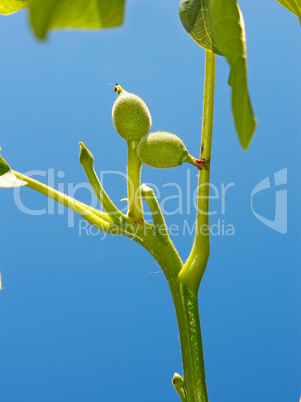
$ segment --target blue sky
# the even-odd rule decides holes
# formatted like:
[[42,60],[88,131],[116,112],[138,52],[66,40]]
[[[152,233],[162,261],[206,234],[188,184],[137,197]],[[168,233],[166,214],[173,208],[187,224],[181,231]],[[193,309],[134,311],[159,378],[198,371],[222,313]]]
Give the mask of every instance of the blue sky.
[[[211,224],[233,225],[236,236],[212,235],[210,260],[200,289],[200,310],[207,380],[210,401],[298,401],[300,395],[300,162],[300,26],[297,19],[275,1],[265,2],[240,0],[246,26],[250,93],[258,124],[254,138],[248,151],[241,150],[234,128],[230,104],[230,89],[227,84],[229,69],[225,60],[217,56],[215,110],[211,181],[220,194],[221,185],[233,184],[226,194],[226,208],[223,215],[220,198],[211,202]],[[33,216],[23,213],[16,204],[12,189],[0,191],[2,225],[0,270],[3,288],[0,292],[0,314],[1,398],[5,401],[174,401],[178,398],[171,384],[172,373],[181,371],[181,358],[176,319],[166,280],[159,267],[143,248],[126,238],[109,236],[104,239],[80,229],[80,220],[77,216],[73,227],[68,227],[67,211]],[[116,82],[144,99],[153,115],[153,130],[165,130],[180,135],[191,155],[199,155],[203,86],[204,50],[197,46],[182,27],[178,17],[178,1],[128,0],[124,27],[98,32],[62,31],[51,33],[46,43],[35,40],[28,25],[26,11],[0,18],[1,71],[0,80],[0,143],[2,155],[14,169],[22,172],[53,169],[56,187],[85,182],[85,176],[78,162],[79,141],[83,141],[94,154],[96,171],[126,171],[127,145],[115,132],[111,120],[111,109],[116,96],[112,88]],[[172,214],[178,206],[176,198],[165,201],[167,225],[178,225],[180,232],[172,238],[182,258],[187,258],[192,242],[192,236],[180,234],[185,225],[194,225],[193,202],[186,199],[187,177],[192,188],[187,190],[191,197],[198,179],[193,167],[182,166],[174,169],[160,170],[143,167],[142,181],[157,184],[162,200],[177,195],[176,188],[165,184],[173,182],[184,190],[183,213]],[[288,232],[282,234],[261,223],[251,212],[250,200],[253,187],[269,176],[273,187],[254,196],[254,210],[272,221],[275,214],[275,191],[273,174],[287,168],[288,182],[278,189],[287,190],[288,206]],[[122,177],[110,174],[104,178],[105,188],[119,207],[125,205],[126,185]],[[23,205],[36,210],[48,207],[46,197],[22,187],[21,196]],[[92,200],[89,191],[84,188],[77,191],[76,197],[88,203]]]

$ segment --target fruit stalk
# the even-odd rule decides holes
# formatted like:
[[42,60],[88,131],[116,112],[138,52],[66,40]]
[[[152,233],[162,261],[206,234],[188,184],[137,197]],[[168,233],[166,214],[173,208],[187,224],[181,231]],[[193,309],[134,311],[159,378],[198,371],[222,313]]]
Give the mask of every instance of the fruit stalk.
[[127,175],[128,197],[128,217],[132,219],[134,224],[138,224],[143,222],[143,209],[141,197],[140,181],[141,173],[141,168],[142,164],[137,154],[137,150],[139,142],[139,140],[131,140],[127,141],[128,147],[128,154]]

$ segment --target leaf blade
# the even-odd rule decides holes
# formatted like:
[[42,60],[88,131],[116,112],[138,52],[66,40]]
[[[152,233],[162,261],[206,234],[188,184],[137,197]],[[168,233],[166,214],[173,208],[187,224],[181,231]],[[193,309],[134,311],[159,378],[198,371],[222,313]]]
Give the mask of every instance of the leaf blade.
[[17,179],[10,167],[4,159],[3,159],[0,154],[0,188],[8,188],[19,187],[27,184],[24,181]]
[[29,6],[29,1],[25,0],[0,0],[0,14],[4,15],[8,15],[16,12],[25,8]]
[[181,0],[179,7],[179,15],[183,26],[188,33],[194,40],[197,44],[205,49],[217,54],[221,55],[214,41],[212,33],[211,28],[209,13],[209,0]]
[[300,1],[296,0],[277,0],[282,6],[288,9],[288,10],[299,18],[300,23],[301,25],[301,6]]
[[253,136],[256,126],[256,120],[253,111],[248,89],[247,78],[247,66],[246,41],[243,17],[236,0],[211,0],[209,6],[213,37],[219,49],[227,60],[230,66],[230,73],[228,82],[232,89],[231,100],[232,98],[232,108],[235,126],[241,144],[244,149],[247,149]]
[[30,18],[31,24],[38,38],[45,39],[49,31],[53,29],[64,28],[72,28],[99,29],[115,27],[121,25],[123,21],[125,0],[111,0],[107,1],[101,0],[32,0],[30,7]]

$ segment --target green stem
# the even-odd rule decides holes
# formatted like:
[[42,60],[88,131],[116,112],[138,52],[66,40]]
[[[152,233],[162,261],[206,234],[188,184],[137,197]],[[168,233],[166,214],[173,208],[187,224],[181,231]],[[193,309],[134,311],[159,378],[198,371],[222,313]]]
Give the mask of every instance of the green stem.
[[[204,360],[203,355],[202,341],[197,296],[183,285],[174,280],[169,282],[170,287],[174,302],[178,323],[181,345],[183,368],[183,377],[184,382],[181,387],[182,395],[180,394],[183,401],[183,392],[186,396],[185,402],[208,402],[208,397],[206,385]],[[178,393],[180,391],[175,387]]]
[[43,194],[67,207],[86,219],[89,223],[103,231],[107,233],[110,229],[110,224],[107,220],[107,215],[100,212],[91,207],[60,192],[27,176],[20,173],[16,171],[12,171],[17,178],[26,182],[26,186],[38,192]]
[[[160,265],[168,281],[175,307],[180,337],[183,366],[183,380],[178,374],[174,376],[173,383],[182,401],[189,402],[208,402],[208,398],[206,385],[201,332],[197,296],[184,285],[177,280],[178,274],[182,268],[183,264],[168,235],[162,235],[155,231],[149,231],[144,243],[140,243],[150,252]],[[156,197],[152,197],[153,203]],[[156,210],[157,206],[153,209]],[[144,192],[142,187],[142,193]]]
[[205,162],[203,165],[203,170],[199,171],[197,212],[196,223],[196,230],[194,242],[191,252],[188,259],[180,273],[178,278],[180,282],[184,284],[196,295],[208,261],[210,248],[209,237],[209,193],[211,154],[212,134],[213,121],[214,99],[215,71],[215,54],[206,50],[205,73],[204,98],[202,130],[201,151],[200,159],[205,158]]
[[80,143],[80,156],[79,160],[85,172],[91,186],[99,201],[103,207],[110,217],[113,222],[118,224],[120,223],[120,219],[122,215],[118,208],[114,204],[106,193],[97,176],[93,166],[94,158],[92,154],[81,141]]
[[141,223],[143,219],[143,209],[142,205],[140,185],[141,167],[142,165],[139,157],[137,153],[137,149],[139,144],[139,140],[131,140],[127,142],[128,144],[128,156],[127,175],[128,197],[128,217],[135,223]]
[[152,214],[153,222],[154,226],[154,230],[160,234],[164,234],[165,232],[167,235],[167,230],[163,215],[157,200],[154,193],[153,189],[144,184],[141,187],[141,193],[144,199],[147,203],[149,207]]

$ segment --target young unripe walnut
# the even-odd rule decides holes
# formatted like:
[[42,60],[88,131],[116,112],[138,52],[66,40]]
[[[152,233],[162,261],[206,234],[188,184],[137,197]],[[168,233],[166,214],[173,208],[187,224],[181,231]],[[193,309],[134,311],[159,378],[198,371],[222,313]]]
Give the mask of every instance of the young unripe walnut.
[[183,162],[187,162],[201,169],[201,165],[206,161],[204,160],[200,161],[190,155],[187,150],[182,140],[174,134],[162,131],[159,131],[148,134],[140,141],[137,152],[142,163],[151,167],[158,168],[170,168],[180,166]]
[[114,91],[118,93],[118,97],[113,105],[112,114],[113,123],[118,134],[127,141],[132,140],[139,140],[149,132],[151,127],[152,121],[150,113],[144,101],[136,95],[129,93],[116,84]]

